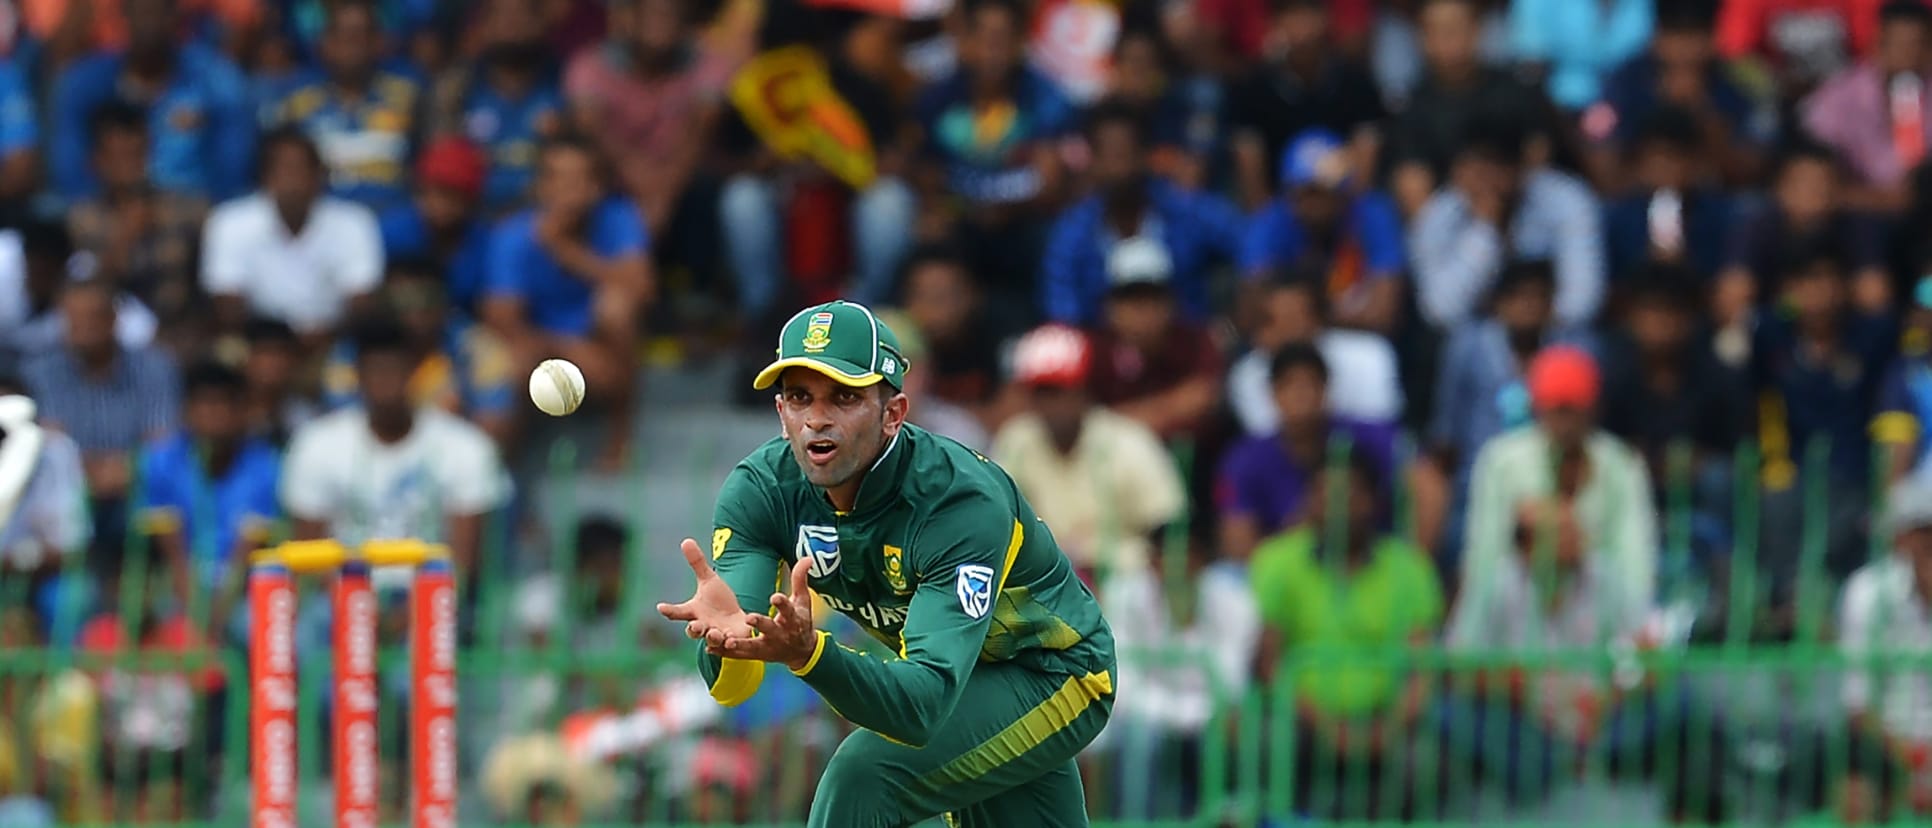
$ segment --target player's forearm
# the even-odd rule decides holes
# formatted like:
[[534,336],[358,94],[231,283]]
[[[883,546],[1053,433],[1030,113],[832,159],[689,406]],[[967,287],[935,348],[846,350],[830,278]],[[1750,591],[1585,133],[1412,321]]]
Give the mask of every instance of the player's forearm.
[[821,630],[813,657],[800,669],[794,671],[845,719],[891,740],[915,747],[924,746],[957,700],[958,683],[936,666],[905,659],[872,657],[832,641],[829,634]]

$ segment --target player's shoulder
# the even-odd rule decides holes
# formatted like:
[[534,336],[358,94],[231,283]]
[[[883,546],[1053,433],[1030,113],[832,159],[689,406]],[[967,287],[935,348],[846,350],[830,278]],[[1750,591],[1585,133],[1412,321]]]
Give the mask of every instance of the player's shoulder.
[[[953,439],[908,425],[904,439],[911,454],[904,482],[906,501],[913,506],[915,522],[960,521],[971,524],[984,520],[1002,529],[1018,516],[1017,490],[1010,477],[986,455]],[[995,516],[1004,516],[1006,520],[990,521]]]

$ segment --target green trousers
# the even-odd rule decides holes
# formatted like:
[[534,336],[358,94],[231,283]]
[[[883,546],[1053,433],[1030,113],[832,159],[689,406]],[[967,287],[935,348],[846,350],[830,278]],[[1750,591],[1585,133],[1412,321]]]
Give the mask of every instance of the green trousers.
[[838,747],[819,783],[807,821],[810,828],[906,828],[939,815],[958,828],[1070,828],[1089,825],[1075,756],[1099,734],[1110,715],[1113,697],[1111,672],[1078,676],[1050,675],[1003,663],[982,663],[974,669],[952,714],[924,747],[909,747],[865,730],[855,732]]

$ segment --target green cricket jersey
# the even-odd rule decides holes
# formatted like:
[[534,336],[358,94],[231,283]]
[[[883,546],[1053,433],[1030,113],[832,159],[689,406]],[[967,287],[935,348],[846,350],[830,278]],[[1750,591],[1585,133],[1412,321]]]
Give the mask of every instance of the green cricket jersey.
[[[907,424],[865,478],[850,513],[836,512],[823,491],[806,480],[782,437],[757,449],[732,471],[717,497],[712,544],[713,564],[747,610],[768,609],[771,593],[788,589],[784,577],[795,560],[810,558],[810,586],[828,603],[898,652],[883,659],[831,642],[821,630],[813,658],[797,674],[846,719],[896,741],[921,746],[951,711],[976,662],[1004,662],[1108,684],[1114,667],[1113,638],[1097,604],[1006,472],[982,455],[954,441]],[[699,646],[701,669],[719,702],[737,705],[756,691],[765,664],[710,656]]]

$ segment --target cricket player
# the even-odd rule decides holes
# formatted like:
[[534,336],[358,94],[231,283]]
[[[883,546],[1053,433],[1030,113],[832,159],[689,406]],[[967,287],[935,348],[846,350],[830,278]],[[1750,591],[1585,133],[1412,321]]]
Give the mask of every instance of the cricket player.
[[[776,360],[754,378],[755,389],[775,388],[782,434],[737,464],[718,494],[709,556],[690,538],[682,546],[698,584],[690,600],[657,608],[701,642],[700,668],[717,702],[735,706],[753,695],[769,662],[793,671],[843,717],[861,728],[839,746],[817,788],[807,823],[814,828],[902,828],[943,814],[951,826],[1050,828],[1088,825],[1075,756],[1099,734],[1112,710],[1115,658],[1112,634],[1097,604],[1007,474],[980,453],[906,423],[909,403],[900,386],[907,367],[894,333],[863,305],[840,301],[805,309],[783,326]],[[897,653],[883,659],[840,645],[813,625],[813,591]]]

